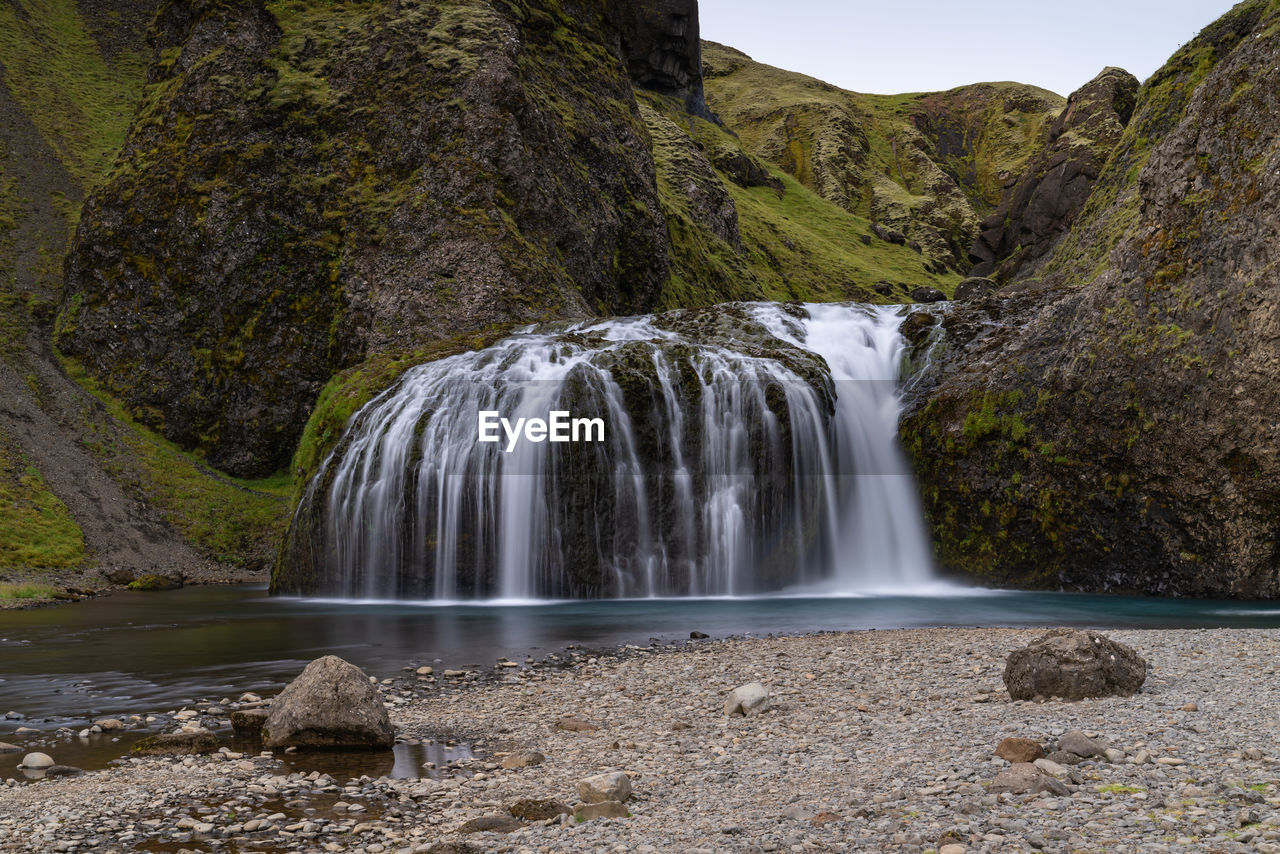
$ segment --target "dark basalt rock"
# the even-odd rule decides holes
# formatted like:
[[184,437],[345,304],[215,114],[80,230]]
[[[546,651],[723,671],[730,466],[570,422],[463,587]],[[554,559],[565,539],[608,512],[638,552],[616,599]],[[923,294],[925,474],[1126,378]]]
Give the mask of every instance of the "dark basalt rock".
[[689,112],[707,119],[713,118],[706,104],[703,89],[700,30],[697,0],[610,0],[611,14],[620,32],[621,46],[633,81],[640,87],[676,97],[684,103]]
[[[1030,700],[1039,697],[1075,700],[1098,697],[1132,695],[1140,689],[1145,679],[1147,663],[1131,648],[1092,631],[1057,629],[1046,634],[1026,647],[1012,652],[1007,659],[1003,679],[1011,697],[1016,700]],[[1076,738],[1061,744],[1059,748],[1083,755],[1094,755],[1090,752],[1081,753],[1081,745],[1089,739]]]
[[981,232],[968,253],[974,264],[971,277],[994,277],[1004,282],[1046,255],[1084,207],[1103,166],[1132,116],[1140,82],[1132,75],[1120,69],[1110,68],[1070,96],[1069,102],[1051,129],[1047,148],[1029,166],[1025,174],[1004,197],[999,207],[981,223]]
[[262,738],[262,730],[269,714],[268,710],[264,709],[234,710],[230,715],[230,722],[236,735],[240,737],[258,739]]

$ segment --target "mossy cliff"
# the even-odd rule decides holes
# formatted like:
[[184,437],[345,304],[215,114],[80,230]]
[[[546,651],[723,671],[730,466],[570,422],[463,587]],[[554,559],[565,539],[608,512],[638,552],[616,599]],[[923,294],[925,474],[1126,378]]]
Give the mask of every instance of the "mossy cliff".
[[168,0],[152,28],[149,84],[115,170],[87,204],[67,266],[67,289],[55,340],[143,423],[233,475],[265,475],[286,465],[320,390],[332,376],[365,360],[511,322],[644,311],[746,298],[898,299],[922,283],[949,292],[960,277],[911,246],[872,243],[870,217],[831,203],[753,158],[709,115],[702,101],[696,1],[576,3],[553,0],[349,0]]
[[884,96],[853,93],[806,76],[760,64],[735,49],[704,42],[705,85],[709,106],[741,140],[746,150],[780,169],[827,200],[872,223],[875,242],[912,246],[932,272],[968,272],[968,248],[978,233],[979,220],[994,209],[1030,159],[1044,146],[1049,126],[1065,104],[1060,96],[1034,87],[1012,83],[977,84],[945,92]]
[[998,584],[1172,594],[1240,596],[1280,596],[1280,352],[1280,277],[1280,158],[1276,116],[1280,114],[1280,2],[1248,0],[1202,32],[1141,87],[1130,119],[1076,222],[1040,266],[981,303],[956,308],[948,318],[945,351],[925,377],[903,426],[905,444],[915,460],[941,563],[951,570]]
[[[63,260],[84,199],[109,174],[145,86],[148,57],[144,36],[161,0],[16,0],[0,8],[0,398],[0,579],[51,582],[66,588],[94,589],[108,582],[97,572],[152,571],[199,577],[227,577],[211,561],[253,568],[266,563],[285,516],[288,483],[244,483],[227,479],[129,419],[115,401],[49,348],[49,331],[61,296]],[[45,583],[21,589],[54,590]]]

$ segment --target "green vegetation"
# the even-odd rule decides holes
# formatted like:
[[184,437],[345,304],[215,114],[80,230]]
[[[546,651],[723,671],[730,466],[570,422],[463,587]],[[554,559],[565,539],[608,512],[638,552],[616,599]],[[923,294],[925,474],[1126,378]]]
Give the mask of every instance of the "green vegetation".
[[68,594],[57,588],[42,584],[26,583],[0,583],[0,599],[17,600],[49,600],[69,598]]
[[409,369],[420,364],[488,346],[510,333],[512,326],[506,325],[437,342],[407,353],[386,353],[375,356],[357,366],[335,375],[321,392],[304,430],[292,462],[293,482],[292,499],[295,504],[304,489],[338,441],[351,417],[378,394],[391,386]]
[[62,360],[68,375],[100,400],[117,425],[89,425],[88,447],[99,457],[105,469],[117,479],[135,484],[186,539],[217,561],[242,566],[259,565],[269,558],[270,546],[278,540],[287,523],[290,482],[287,473],[260,480],[235,479],[216,472],[196,456],[186,453],[131,418],[121,403],[94,381],[74,359]]
[[1146,790],[1140,787],[1121,784],[1109,784],[1107,785],[1098,786],[1094,789],[1099,793],[1114,794],[1135,794]]
[[178,582],[163,575],[149,574],[140,577],[127,585],[127,589],[138,591],[162,591],[174,589],[182,585]]
[[0,64],[5,68],[5,82],[16,101],[69,171],[86,187],[94,186],[108,171],[121,147],[146,72],[142,51],[120,53],[108,61],[74,0],[15,0],[0,6]]
[[0,435],[0,567],[67,568],[80,564],[85,558],[83,535],[64,504],[52,493],[36,468],[4,437]]

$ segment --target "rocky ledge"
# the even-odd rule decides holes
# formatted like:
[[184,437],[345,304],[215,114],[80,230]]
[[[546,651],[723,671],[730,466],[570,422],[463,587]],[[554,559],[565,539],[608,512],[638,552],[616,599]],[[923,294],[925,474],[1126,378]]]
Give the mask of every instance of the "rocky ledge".
[[[1272,752],[1280,732],[1275,674],[1280,635],[1252,630],[1108,632],[1147,661],[1146,680],[1134,695],[1077,701],[1013,701],[1001,683],[1008,655],[1042,635],[1043,631],[935,629],[699,643],[661,654],[634,649],[621,656],[587,658],[572,670],[537,670],[503,666],[504,676],[422,698],[406,683],[382,683],[400,739],[425,737],[444,730],[487,733],[490,752],[441,779],[336,779],[324,773],[291,770],[269,753],[131,759],[114,769],[0,789],[0,850],[12,851],[232,850],[394,852],[735,851],[1137,852],[1280,852],[1280,798]],[[733,691],[757,681],[769,699],[750,715],[725,714]]]

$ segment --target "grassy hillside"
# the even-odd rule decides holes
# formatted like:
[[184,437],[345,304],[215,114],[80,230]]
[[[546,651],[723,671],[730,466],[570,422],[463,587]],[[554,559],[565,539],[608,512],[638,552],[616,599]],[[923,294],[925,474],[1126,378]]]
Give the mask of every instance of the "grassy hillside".
[[703,44],[708,104],[740,139],[748,152],[764,159],[828,201],[865,220],[896,230],[920,246],[927,266],[963,273],[968,267],[967,252],[981,219],[999,203],[1002,191],[1020,175],[1027,162],[1043,145],[1048,126],[1066,104],[1063,98],[1045,90],[1017,83],[983,83],[944,92],[881,96],[852,93],[813,78],[758,63],[739,51],[713,43]]

